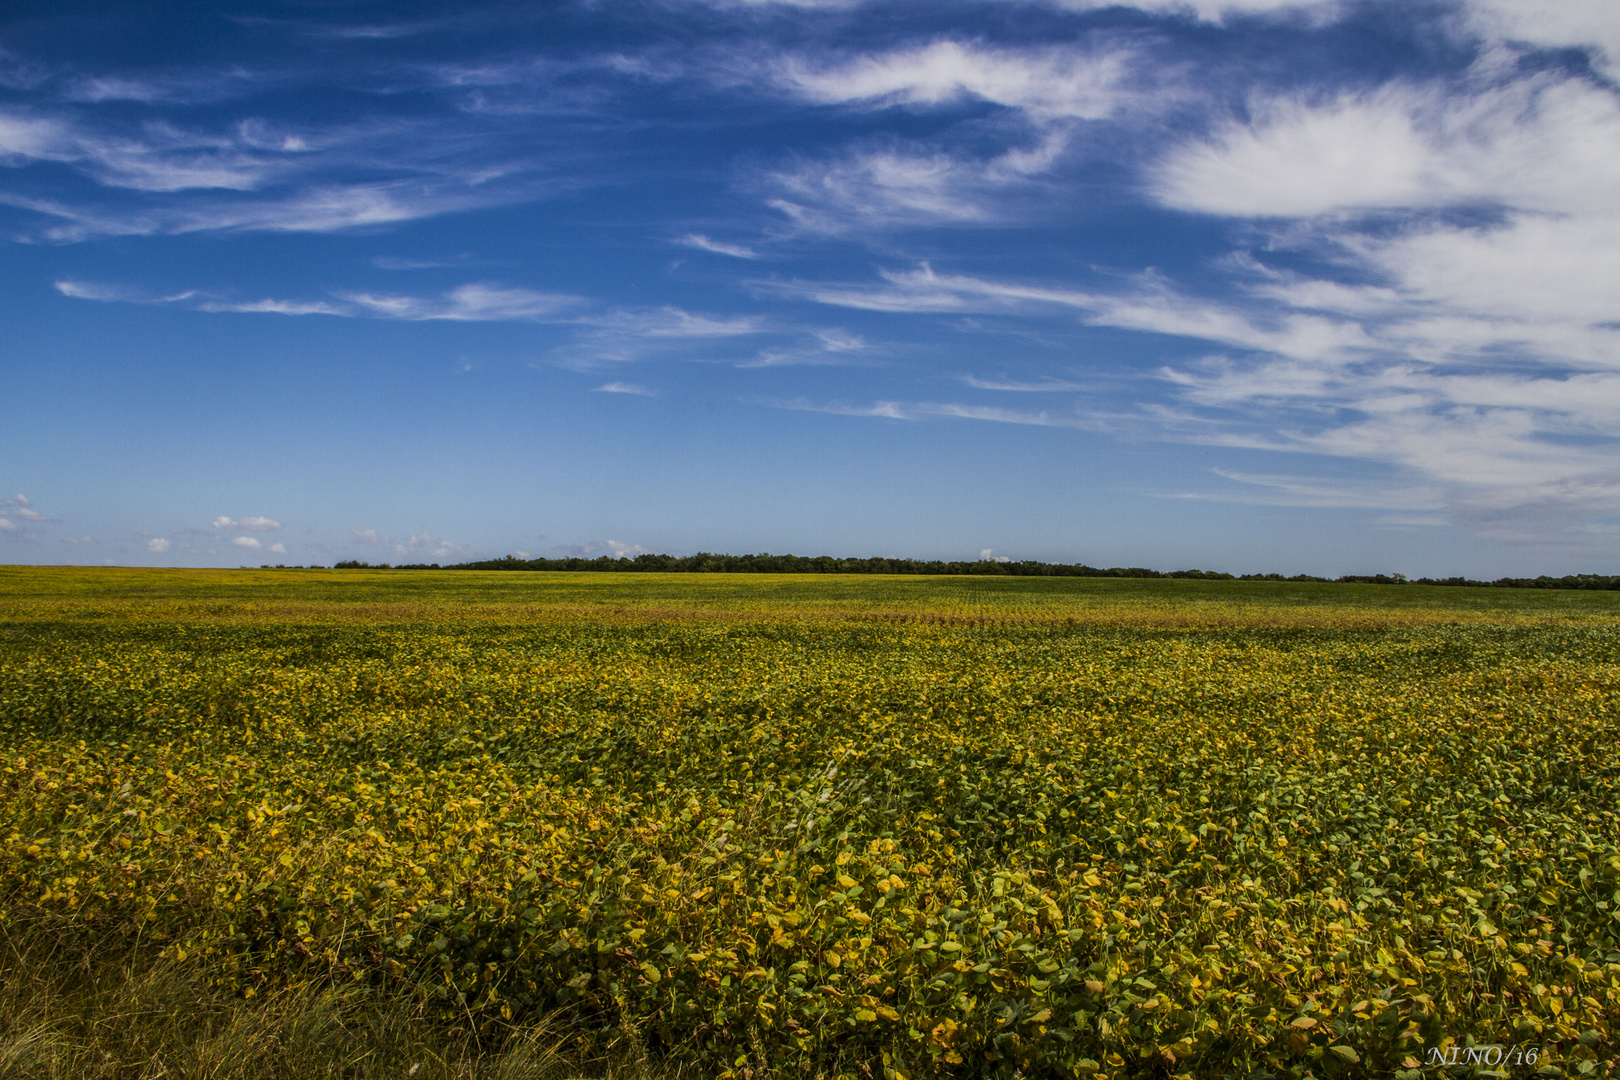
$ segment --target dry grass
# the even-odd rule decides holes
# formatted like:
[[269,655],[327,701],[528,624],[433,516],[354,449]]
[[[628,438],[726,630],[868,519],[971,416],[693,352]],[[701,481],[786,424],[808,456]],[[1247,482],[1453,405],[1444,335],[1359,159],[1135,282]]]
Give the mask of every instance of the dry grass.
[[413,1080],[676,1080],[676,1073],[653,1064],[632,1044],[609,1048],[608,1056],[584,1054],[565,1031],[542,1024],[479,1033],[410,998],[384,995],[362,985],[307,981],[248,1000],[208,987],[196,965],[159,958],[152,950],[43,932],[37,926],[0,928],[0,1077],[33,1080],[308,1080],[315,1078],[409,1078]]

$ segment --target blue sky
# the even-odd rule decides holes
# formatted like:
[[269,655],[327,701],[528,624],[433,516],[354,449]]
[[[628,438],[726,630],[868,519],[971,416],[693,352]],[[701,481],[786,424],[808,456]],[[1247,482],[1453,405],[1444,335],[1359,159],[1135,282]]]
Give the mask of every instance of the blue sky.
[[1620,12],[1611,1],[1309,2],[742,0],[430,4],[309,1],[196,5],[12,3],[0,15],[0,492],[0,562],[223,566],[711,550],[1045,560],[1252,571],[1485,575],[1620,569]]

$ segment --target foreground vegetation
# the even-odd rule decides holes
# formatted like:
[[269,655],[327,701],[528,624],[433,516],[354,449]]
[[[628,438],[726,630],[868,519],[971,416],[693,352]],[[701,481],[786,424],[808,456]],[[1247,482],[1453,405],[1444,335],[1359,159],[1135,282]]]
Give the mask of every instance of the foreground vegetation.
[[1613,594],[1234,582],[1011,578],[816,579],[561,575],[0,570],[0,983],[0,1068],[24,1075],[402,1075],[542,1075],[559,1067],[720,1075],[1333,1076],[1466,1074],[1427,1063],[1473,1044],[1536,1049],[1507,1075],[1612,1075],[1620,988],[1620,598]]

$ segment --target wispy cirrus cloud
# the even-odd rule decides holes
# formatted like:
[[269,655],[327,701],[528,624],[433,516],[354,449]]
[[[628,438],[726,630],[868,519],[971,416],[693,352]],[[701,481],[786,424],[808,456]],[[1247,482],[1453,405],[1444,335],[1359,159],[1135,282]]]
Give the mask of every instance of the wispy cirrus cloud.
[[[1248,293],[1222,299],[1189,297],[1155,278],[1142,279],[1135,291],[1112,294],[938,273],[926,268],[887,274],[881,288],[795,284],[786,288],[820,302],[884,312],[988,312],[1025,314],[1068,309],[1086,323],[1203,341],[1227,350],[1195,363],[1165,366],[1155,376],[1168,395],[1167,406],[1143,401],[1123,414],[1032,412],[991,407],[889,402],[868,406],[795,404],[820,411],[901,419],[963,418],[1080,426],[1201,443],[1381,462],[1403,470],[1406,491],[1426,492],[1424,509],[1442,503],[1457,520],[1490,535],[1517,540],[1569,529],[1583,517],[1620,510],[1620,490],[1611,479],[1620,428],[1620,372],[1570,369],[1568,357],[1592,351],[1573,347],[1554,354],[1514,351],[1506,368],[1491,358],[1513,320],[1357,301],[1320,309],[1336,293],[1262,275]],[[999,384],[975,379],[967,384],[977,389],[1039,389],[1052,383]],[[1286,301],[1301,292],[1319,306],[1302,310]],[[1585,329],[1583,334],[1620,338],[1616,330]],[[1450,320],[1445,334],[1435,323]]]
[[[0,164],[11,174],[0,179],[0,203],[32,212],[44,219],[23,236],[53,242],[76,242],[107,235],[161,235],[211,231],[331,232],[396,224],[425,217],[532,200],[545,194],[536,182],[545,169],[538,155],[515,153],[499,122],[470,126],[445,104],[409,117],[362,116],[323,124],[274,118],[280,95],[309,92],[333,74],[311,68],[268,75],[251,71],[166,73],[161,75],[81,74],[62,80],[57,92],[37,94],[29,106],[0,107]],[[224,102],[237,116],[211,126],[184,121],[185,105]],[[256,95],[252,112],[245,101],[230,101],[236,95]]]
[[208,313],[251,313],[293,315],[327,315],[355,318],[377,318],[416,321],[440,320],[465,322],[554,321],[583,302],[577,297],[485,283],[471,283],[431,296],[355,292],[339,295],[330,300],[300,300],[269,298],[234,300],[191,290],[169,295],[145,294],[130,288],[62,279],[54,286],[63,296],[94,301],[181,306]]
[[806,333],[790,344],[764,349],[751,358],[738,361],[734,366],[741,368],[757,368],[799,366],[843,366],[874,363],[882,351],[870,344],[860,335],[836,328],[825,328]]
[[719,241],[701,233],[689,233],[674,242],[686,247],[741,259],[755,260],[761,256],[753,249],[745,245]]
[[529,321],[554,319],[561,313],[580,304],[578,297],[476,283],[458,287],[438,297],[427,298],[411,296],[352,293],[341,297],[357,309],[373,316],[417,321],[432,320],[465,321]]
[[520,184],[474,188],[464,181],[383,181],[377,182],[320,183],[272,193],[244,192],[244,197],[223,200],[207,198],[121,203],[94,195],[74,202],[59,196],[0,190],[0,204],[32,212],[48,220],[44,224],[19,234],[18,239],[60,243],[75,243],[106,236],[156,236],[211,232],[329,233],[387,226],[450,213],[510,204],[533,196]]
[[759,404],[776,408],[841,416],[874,418],[905,421],[946,420],[970,420],[1031,426],[1088,428],[1096,426],[1081,414],[1043,410],[1023,410],[961,402],[882,400],[864,404],[841,401],[821,401],[801,397],[788,399],[758,399]]
[[992,203],[985,196],[985,169],[982,163],[963,160],[944,152],[892,149],[855,152],[839,159],[807,162],[769,174],[764,180],[772,191],[766,203],[782,213],[796,228],[811,233],[834,234],[928,224],[990,222],[996,215]]
[[661,308],[637,310],[624,309],[602,315],[585,317],[579,320],[582,325],[590,326],[605,333],[643,338],[690,339],[728,338],[761,333],[767,326],[760,316],[715,316],[692,312],[670,305]]
[[[1260,474],[1213,468],[1210,473],[1232,482],[1234,487],[1193,492],[1154,492],[1157,497],[1265,505],[1322,508],[1395,510],[1423,512],[1444,509],[1447,493],[1440,485],[1414,486],[1391,483],[1386,479],[1373,480],[1279,474]],[[1443,519],[1430,517],[1422,520],[1426,524]]]
[[1061,379],[1048,377],[1030,381],[1024,381],[1004,378],[996,379],[987,379],[968,374],[958,376],[964,384],[975,389],[1002,392],[1025,393],[1056,393],[1080,391],[1088,388],[1083,384]]
[[558,366],[583,371],[656,359],[692,359],[696,350],[705,350],[773,331],[769,321],[759,316],[723,316],[691,312],[672,305],[650,309],[625,309],[583,314],[570,322],[576,329],[574,341],[553,351],[551,361]]
[[917,47],[851,57],[843,61],[815,62],[792,55],[778,61],[774,75],[780,86],[814,103],[835,104],[939,106],[969,98],[1017,109],[1040,119],[1099,119],[1115,113],[1130,96],[1126,84],[1134,53],[1129,47],[1010,49],[946,38]]

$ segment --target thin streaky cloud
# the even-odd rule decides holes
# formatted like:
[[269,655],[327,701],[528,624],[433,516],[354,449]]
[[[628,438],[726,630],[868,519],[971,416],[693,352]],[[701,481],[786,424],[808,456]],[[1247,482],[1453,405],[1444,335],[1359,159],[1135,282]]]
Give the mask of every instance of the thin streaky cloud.
[[502,286],[489,283],[472,283],[432,296],[360,293],[340,294],[335,301],[268,298],[241,300],[212,296],[193,290],[165,296],[146,296],[128,288],[65,280],[55,283],[56,290],[67,297],[101,302],[181,306],[206,313],[259,313],[289,315],[326,315],[354,318],[378,318],[411,321],[500,322],[559,322],[582,304],[579,297]]
[[753,249],[743,245],[719,241],[698,233],[688,233],[675,242],[686,247],[741,259],[752,260],[760,258],[759,254]]
[[777,67],[776,78],[780,86],[817,103],[936,106],[971,97],[1014,108],[1045,118],[1102,119],[1119,109],[1127,95],[1123,85],[1134,61],[1134,50],[1123,48],[1094,51],[1073,48],[1005,50],[952,40],[942,40],[917,48],[857,57],[841,64],[811,63],[797,57],[784,58]]
[[1210,469],[1213,474],[1248,487],[1251,491],[1183,493],[1174,497],[1221,499],[1233,501],[1265,501],[1269,505],[1283,505],[1412,510],[1433,510],[1443,506],[1446,490],[1437,486],[1415,486],[1383,481],[1357,481],[1335,478],[1328,480],[1318,477],[1247,473],[1221,469]]
[[359,310],[372,316],[415,321],[437,320],[469,322],[498,321],[554,321],[559,315],[580,304],[579,297],[481,283],[463,285],[437,297],[357,293],[340,296]]
[[801,366],[834,366],[867,365],[878,363],[883,350],[873,347],[862,336],[837,328],[826,328],[810,332],[808,342],[763,349],[752,358],[738,361],[733,366],[740,368],[755,368]]
[[652,310],[622,310],[602,315],[584,316],[577,320],[580,325],[593,327],[605,333],[633,338],[723,338],[757,334],[767,329],[765,321],[758,316],[720,317],[690,312],[672,305]]
[[1073,392],[1088,389],[1083,384],[1052,378],[1046,378],[1031,382],[1003,379],[985,379],[969,374],[957,376],[963,383],[972,388],[991,391],[1027,393],[1044,392]]
[[463,265],[464,260],[411,259],[389,256],[374,256],[370,261],[371,265],[383,270],[400,271],[453,268]]
[[320,315],[351,316],[354,312],[350,309],[322,301],[294,301],[267,298],[253,301],[232,301],[199,299],[191,305],[194,310],[210,313],[276,314],[291,316]]
[[890,400],[863,405],[835,401],[821,402],[805,398],[787,399],[758,399],[758,404],[789,410],[824,413],[832,415],[914,421],[959,419],[1042,427],[1091,427],[1086,419],[1077,415],[1063,415],[1044,410],[1030,411],[964,403]]
[[594,391],[615,394],[623,394],[649,397],[656,396],[656,392],[642,385],[638,384],[619,381],[615,381],[596,386]]

